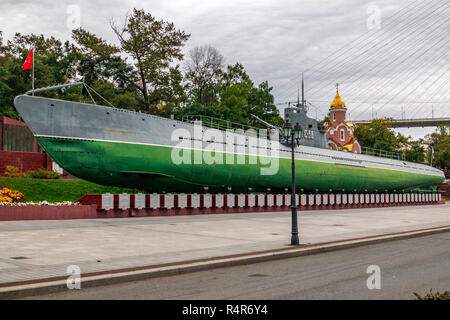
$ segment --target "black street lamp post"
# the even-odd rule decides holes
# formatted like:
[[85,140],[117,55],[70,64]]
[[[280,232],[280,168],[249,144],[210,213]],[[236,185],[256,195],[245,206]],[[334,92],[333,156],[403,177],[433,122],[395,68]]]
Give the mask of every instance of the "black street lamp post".
[[300,140],[302,136],[302,129],[297,122],[293,129],[292,126],[288,121],[286,121],[283,128],[283,136],[287,144],[291,145],[291,151],[292,159],[291,163],[292,169],[292,187],[291,189],[292,193],[291,212],[292,220],[292,224],[291,245],[299,245],[298,228],[297,214],[296,195],[295,170],[295,161],[294,148],[300,144]]

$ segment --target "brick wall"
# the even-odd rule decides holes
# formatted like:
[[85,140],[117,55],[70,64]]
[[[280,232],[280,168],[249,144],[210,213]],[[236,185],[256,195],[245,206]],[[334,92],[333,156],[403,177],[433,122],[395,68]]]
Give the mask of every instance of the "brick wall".
[[20,172],[26,172],[30,170],[35,170],[40,168],[44,168],[48,170],[52,170],[52,161],[50,157],[46,153],[42,152],[41,153],[35,152],[28,152],[6,151],[0,151],[0,175],[4,175],[5,173],[6,166],[14,166],[19,168]]
[[445,192],[446,197],[450,197],[450,183],[443,183],[438,185],[437,184],[437,189]]
[[30,130],[24,122],[20,121],[4,116],[0,116],[0,150],[9,151],[37,152],[42,152],[35,138]]
[[[346,112],[345,110],[335,110],[337,111],[330,110],[330,123],[335,127],[340,123],[345,122]],[[336,114],[336,120],[334,120],[333,114]]]

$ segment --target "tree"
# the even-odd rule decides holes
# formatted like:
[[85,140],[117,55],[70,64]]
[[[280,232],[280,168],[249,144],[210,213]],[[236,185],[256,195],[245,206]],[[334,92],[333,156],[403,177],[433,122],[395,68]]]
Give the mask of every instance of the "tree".
[[374,119],[369,125],[363,126],[357,126],[355,130],[354,134],[361,146],[364,147],[373,148],[391,152],[400,150],[401,144],[397,136],[394,131],[390,130],[391,126],[391,121],[388,119]]
[[[34,48],[35,79],[35,87],[37,88],[65,82],[73,76],[74,72],[70,62],[66,61],[67,51],[70,47],[69,42],[64,43],[53,37],[47,38],[43,35],[23,35],[17,32],[13,38],[7,41],[6,45],[2,43],[0,46],[0,59],[3,75],[0,79],[2,111],[0,113],[18,119],[20,118],[13,106],[14,97],[31,89],[31,70],[22,70],[22,66],[31,48]],[[42,92],[42,96],[58,97],[61,93],[54,91]]]
[[450,176],[450,126],[446,125],[439,125],[436,132],[426,136],[426,140],[430,147],[428,151],[428,159],[432,158],[431,149],[432,147],[434,150],[434,157],[433,162],[434,166],[443,170],[446,177],[449,178]]
[[135,87],[142,93],[145,108],[149,111],[149,107],[165,102],[166,97],[161,94],[161,88],[170,85],[167,79],[174,80],[173,75],[175,71],[170,67],[174,60],[181,60],[183,56],[181,49],[185,42],[191,36],[182,31],[176,30],[174,24],[160,20],[156,20],[151,14],[147,13],[143,10],[134,9],[132,14],[126,16],[125,23],[122,27],[117,26],[112,20],[110,25],[120,41],[122,52],[128,54],[133,58],[135,67],[138,74],[139,80],[134,83]]
[[218,85],[221,76],[223,72],[224,62],[224,58],[216,48],[209,46],[199,46],[190,50],[189,55],[189,60],[185,63],[186,73],[186,80],[188,80],[191,89],[195,95],[197,102],[205,106],[214,104],[217,100],[217,95],[219,90]]
[[317,126],[318,124],[318,129],[321,130],[325,130],[325,124],[328,124],[330,121],[330,112],[328,112],[326,116],[325,116],[323,120],[319,121],[318,120]]
[[[266,121],[276,126],[282,126],[284,122],[282,117],[280,117],[279,112],[274,103],[274,98],[271,92],[273,88],[269,86],[268,81],[265,81],[259,84],[258,88],[253,87],[248,98],[248,104],[250,107],[249,113],[257,116],[261,119]],[[251,117],[251,124],[254,126],[260,127],[263,125]]]
[[416,141],[412,140],[411,137],[406,138],[402,136],[403,137],[399,137],[401,141],[404,141],[402,150],[403,149],[404,150],[405,158],[408,161],[419,163],[425,163],[425,154],[426,156],[425,150],[424,143],[422,139],[420,139]]
[[115,106],[119,108],[132,109],[139,109],[139,100],[137,99],[136,90],[134,83],[137,79],[132,66],[128,65],[125,59],[120,56],[120,49],[113,45],[109,44],[101,38],[81,28],[72,31],[72,38],[75,43],[72,53],[76,56],[77,64],[77,71],[85,83],[92,87]]

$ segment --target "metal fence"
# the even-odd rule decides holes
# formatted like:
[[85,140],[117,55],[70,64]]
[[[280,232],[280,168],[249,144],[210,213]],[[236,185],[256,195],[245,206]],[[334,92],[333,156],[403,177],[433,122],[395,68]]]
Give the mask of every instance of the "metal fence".
[[403,153],[399,152],[388,151],[384,150],[366,147],[362,147],[361,153],[368,155],[393,159],[402,160],[406,160],[405,156]]
[[4,151],[11,151],[34,152],[34,137],[32,133],[28,127],[24,126],[11,125],[9,124],[3,124],[3,132],[2,145],[0,149]]
[[201,125],[207,127],[224,131],[229,130],[242,130],[242,132],[249,136],[262,137],[267,139],[271,139],[269,130],[255,127],[242,124],[208,116],[198,115],[187,115],[182,118],[182,121],[191,123],[200,122],[201,120]]

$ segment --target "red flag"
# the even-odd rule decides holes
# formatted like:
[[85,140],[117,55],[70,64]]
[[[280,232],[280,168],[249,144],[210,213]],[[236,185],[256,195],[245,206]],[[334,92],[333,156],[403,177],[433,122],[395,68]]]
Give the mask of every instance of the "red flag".
[[25,70],[32,69],[33,61],[33,48],[32,48],[27,57],[23,65],[23,70]]

